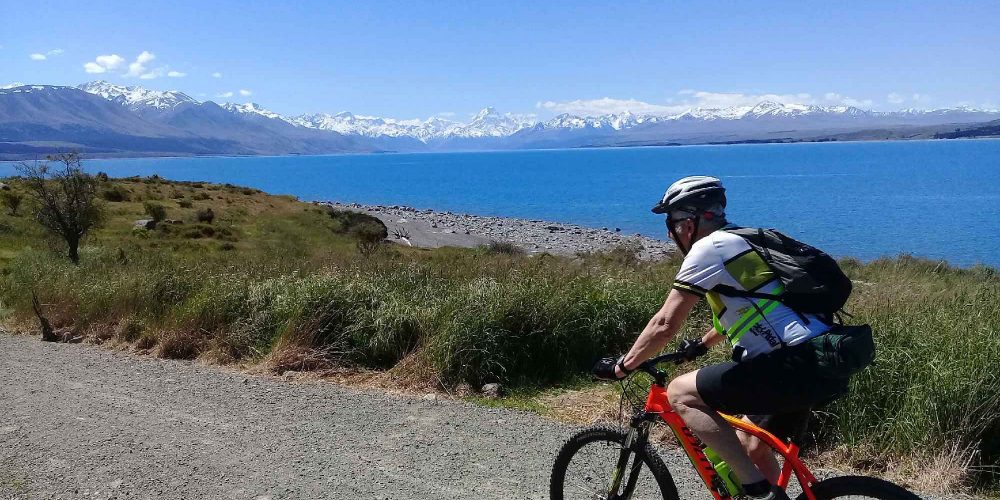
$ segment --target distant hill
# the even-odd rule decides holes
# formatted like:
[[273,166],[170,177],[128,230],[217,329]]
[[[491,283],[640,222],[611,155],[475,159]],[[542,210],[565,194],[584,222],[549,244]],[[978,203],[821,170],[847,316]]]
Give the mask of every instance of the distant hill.
[[425,120],[404,120],[355,115],[349,112],[286,117],[254,103],[237,104],[199,101],[180,91],[159,91],[98,81],[77,86],[25,85],[0,89],[0,159],[33,157],[53,151],[73,149],[92,155],[115,156],[230,154],[234,155],[339,153],[343,152],[428,151],[648,146],[653,145],[933,138],[995,136],[1000,111],[964,108],[879,112],[846,106],[826,107],[763,102],[756,105],[714,109],[695,108],[675,115],[640,115],[625,113],[583,117],[564,114],[545,121],[485,108],[467,124],[436,117]]

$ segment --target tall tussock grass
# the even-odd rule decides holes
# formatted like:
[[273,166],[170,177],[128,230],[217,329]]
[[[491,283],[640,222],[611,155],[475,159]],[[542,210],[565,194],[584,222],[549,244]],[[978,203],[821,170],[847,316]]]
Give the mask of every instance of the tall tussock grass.
[[[163,357],[202,358],[225,363],[261,363],[278,372],[348,366],[401,371],[451,386],[466,383],[476,387],[489,382],[540,387],[577,378],[600,356],[623,352],[666,297],[677,263],[647,264],[592,254],[571,259],[448,249],[425,252],[381,252],[367,258],[334,255],[291,261],[279,246],[275,251],[240,260],[238,252],[224,259],[196,259],[163,252],[135,253],[123,262],[112,250],[91,249],[79,267],[43,251],[23,252],[8,266],[9,274],[0,281],[0,311],[13,311],[13,318],[28,318],[31,289],[82,331],[99,331],[102,326],[112,333],[97,339],[137,345]],[[968,466],[964,479],[985,486],[996,480],[990,469],[1000,458],[1000,378],[995,367],[1000,359],[1000,279],[991,268],[956,269],[937,263],[903,257],[864,264],[845,260],[845,268],[856,281],[856,292],[847,308],[855,322],[870,322],[877,336],[876,363],[853,379],[851,394],[829,406],[813,426],[822,447],[858,450],[853,457],[873,468],[888,468],[901,457],[930,463],[948,454]],[[683,336],[699,335],[708,325],[708,313],[702,304],[692,317]]]

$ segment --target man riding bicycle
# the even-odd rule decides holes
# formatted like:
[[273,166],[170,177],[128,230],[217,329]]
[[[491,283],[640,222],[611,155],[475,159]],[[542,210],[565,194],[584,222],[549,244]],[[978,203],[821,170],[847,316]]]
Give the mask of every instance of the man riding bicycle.
[[728,339],[733,346],[732,361],[711,365],[675,378],[667,388],[670,404],[699,439],[729,464],[743,483],[743,491],[752,498],[787,499],[785,492],[775,486],[780,470],[771,449],[754,436],[738,434],[718,413],[738,414],[782,439],[791,439],[803,431],[811,409],[846,392],[847,378],[830,378],[817,364],[815,350],[808,341],[831,330],[831,324],[817,316],[794,311],[781,302],[719,293],[717,289],[778,295],[783,287],[765,261],[741,236],[722,230],[731,227],[725,218],[726,195],[719,178],[693,175],[672,184],[652,212],[666,215],[667,232],[685,257],[672,288],[661,309],[652,317],[628,353],[620,358],[604,358],[594,368],[595,375],[608,379],[621,379],[660,351],[677,334],[696,303],[704,296],[712,309],[714,326],[701,339],[684,341],[680,346],[690,361],[706,353],[708,348]]

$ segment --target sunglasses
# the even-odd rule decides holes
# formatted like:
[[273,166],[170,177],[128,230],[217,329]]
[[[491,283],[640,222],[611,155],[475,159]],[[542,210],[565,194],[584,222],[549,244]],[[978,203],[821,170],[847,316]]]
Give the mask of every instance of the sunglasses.
[[672,218],[669,214],[665,221],[666,226],[669,228],[675,224],[681,222],[689,220],[694,220],[697,216],[691,216],[680,218]]

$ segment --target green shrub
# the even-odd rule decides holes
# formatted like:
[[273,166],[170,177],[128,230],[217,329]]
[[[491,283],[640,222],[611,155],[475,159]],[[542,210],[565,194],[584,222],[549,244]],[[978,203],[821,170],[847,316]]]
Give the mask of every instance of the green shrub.
[[210,200],[211,196],[207,193],[203,192],[193,194],[191,199],[199,201]]
[[211,207],[201,210],[196,213],[196,219],[199,223],[212,224],[215,218],[215,214]]
[[210,238],[216,235],[216,228],[206,224],[197,224],[186,225],[181,232],[182,237],[190,239]]
[[381,239],[388,237],[388,231],[384,224],[381,220],[376,217],[363,213],[346,210],[341,210],[330,207],[326,207],[326,213],[335,221],[334,232],[341,234],[348,234],[360,226],[367,225],[369,231],[374,226],[379,226],[384,229],[385,234]]
[[357,223],[350,228],[349,234],[357,240],[357,247],[360,253],[366,257],[371,255],[379,249],[387,236],[387,228],[380,220],[378,224],[368,220]]
[[23,196],[22,194],[9,191],[0,192],[0,202],[8,209],[8,213],[13,216],[17,216],[18,209],[23,201]]
[[192,208],[194,203],[190,200],[186,199],[182,199],[178,201],[178,203],[179,207],[184,208]]
[[114,202],[121,202],[130,201],[131,195],[127,189],[119,185],[114,185],[103,189],[102,190],[100,195],[105,201]]
[[523,249],[515,244],[510,242],[491,241],[489,244],[482,247],[486,252],[493,254],[518,255],[522,255],[525,253]]
[[163,221],[167,217],[166,207],[159,203],[149,201],[143,202],[144,211],[151,219],[157,222]]

